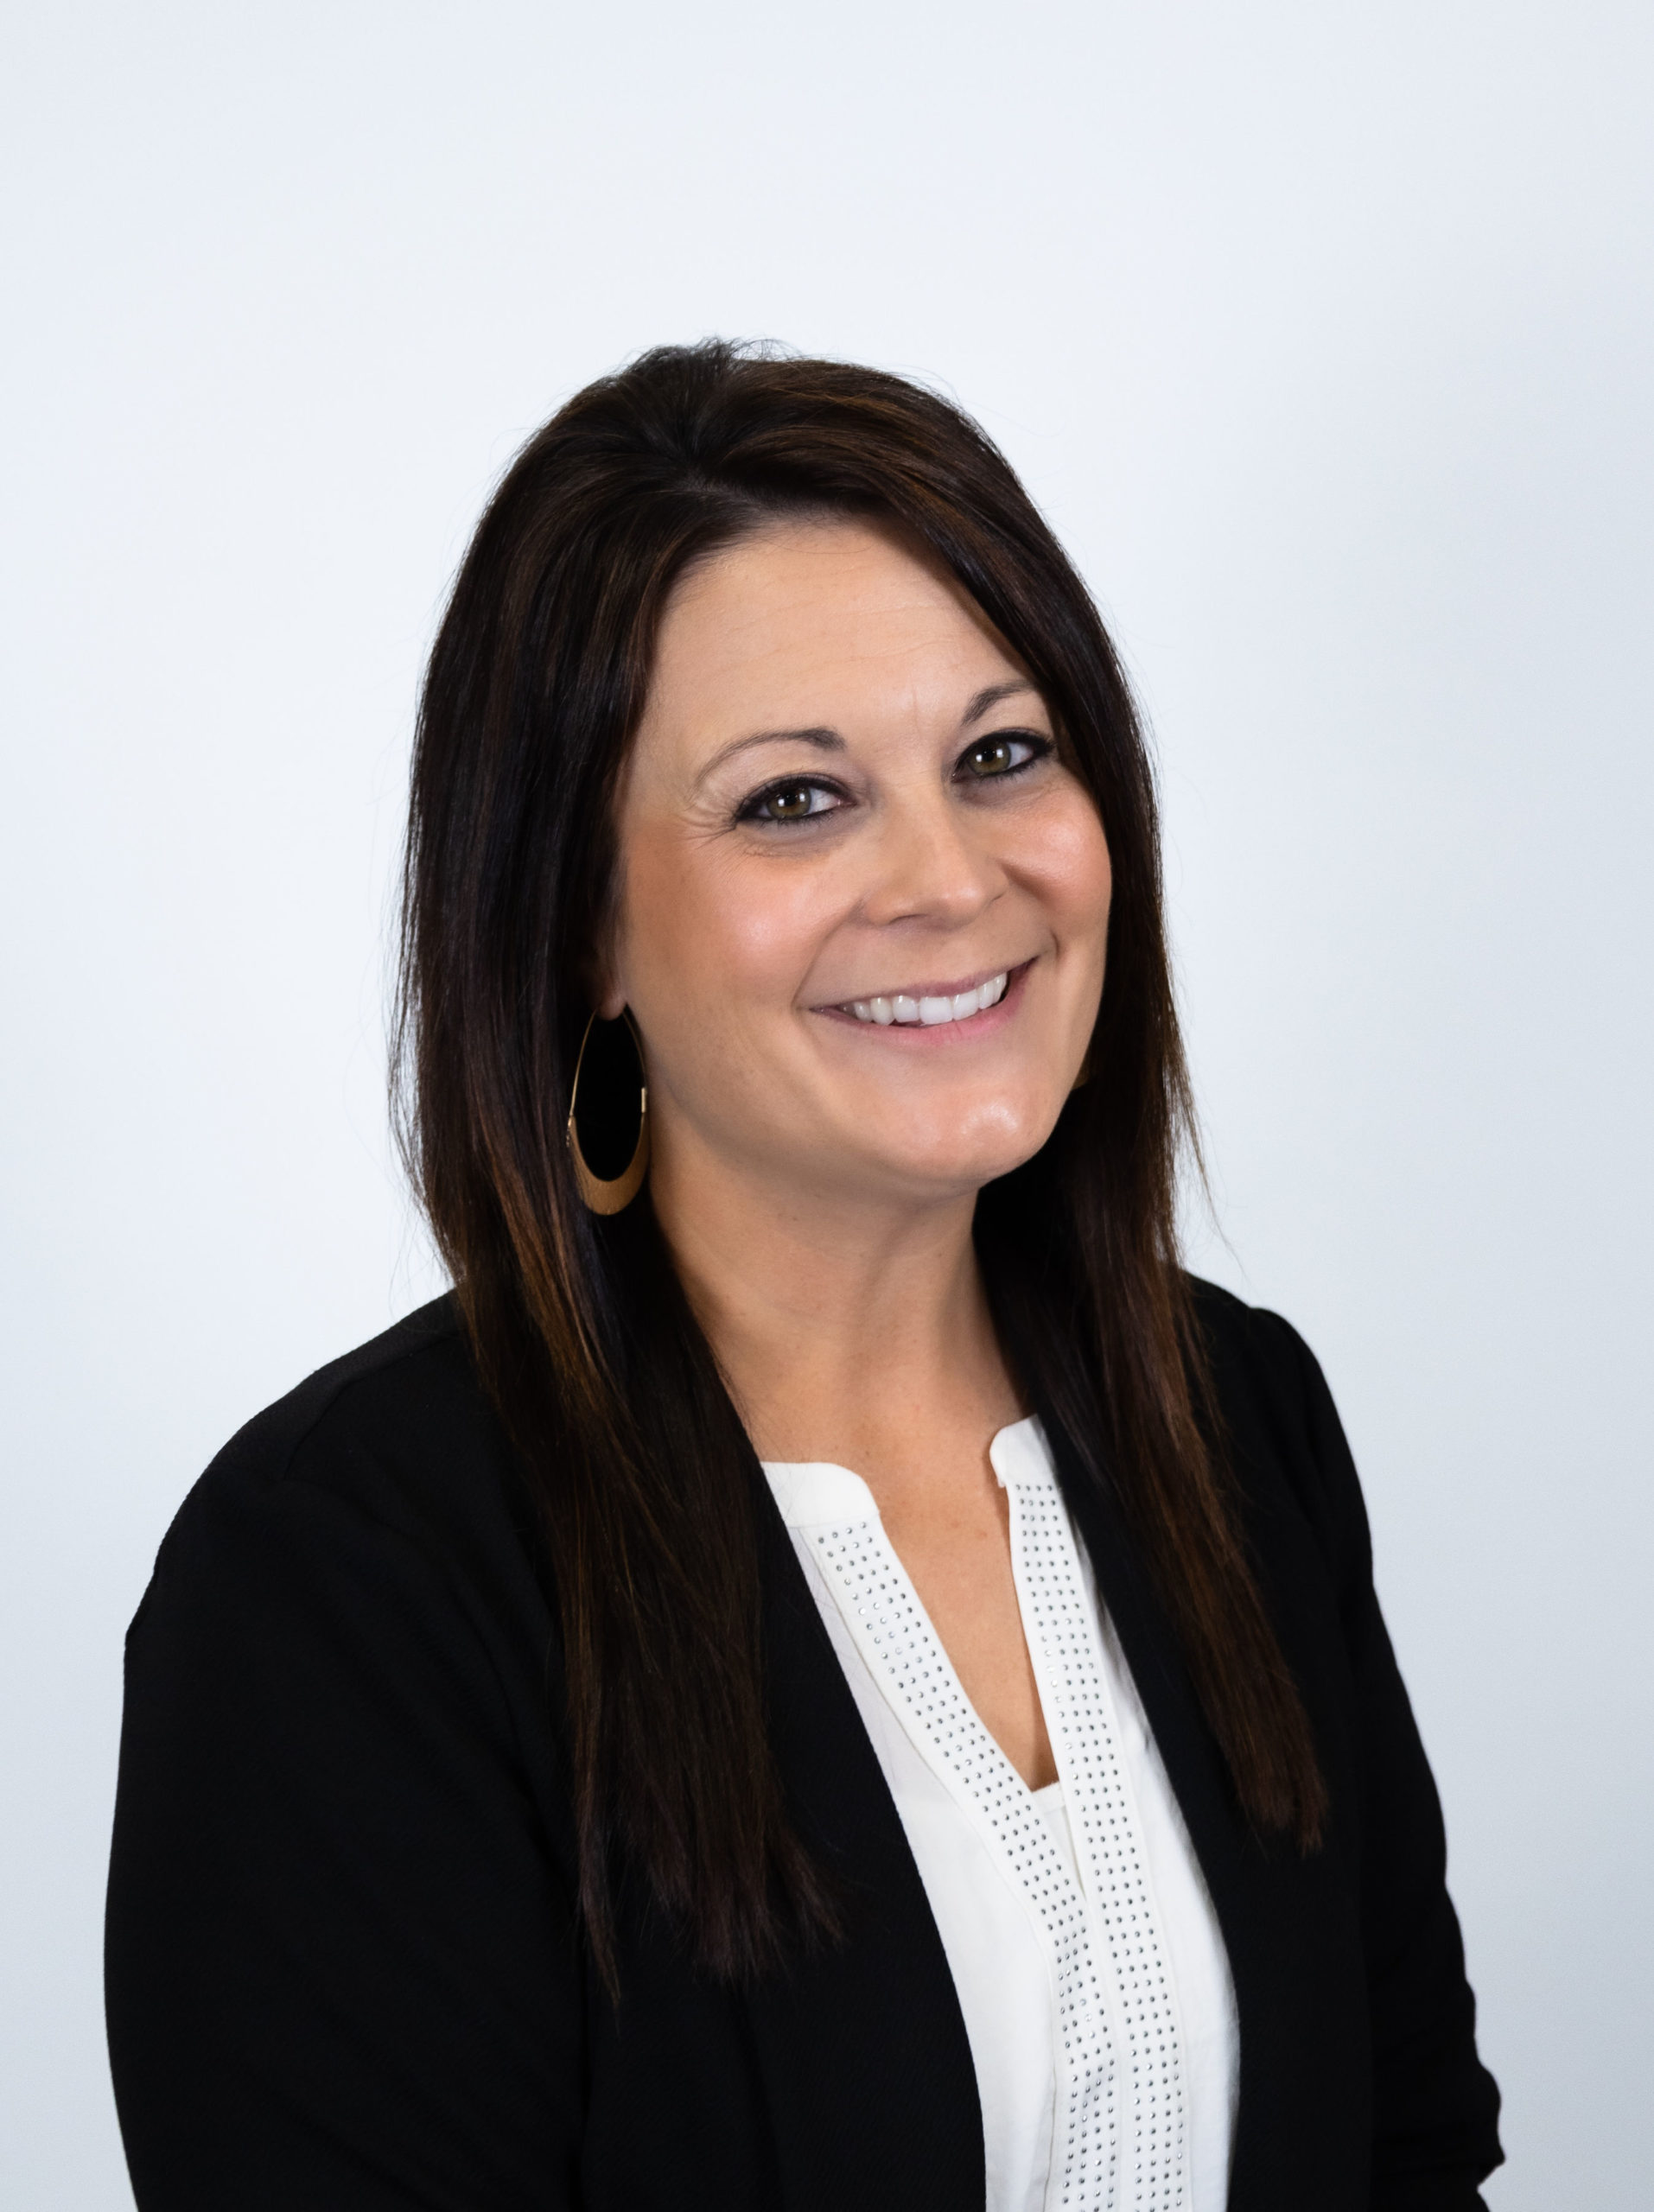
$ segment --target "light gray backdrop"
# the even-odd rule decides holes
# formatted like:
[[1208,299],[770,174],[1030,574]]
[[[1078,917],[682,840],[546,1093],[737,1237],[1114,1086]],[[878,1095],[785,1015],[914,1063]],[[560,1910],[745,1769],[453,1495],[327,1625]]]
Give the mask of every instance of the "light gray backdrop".
[[1175,941],[1225,1243],[1194,1223],[1201,1264],[1299,1323],[1324,1357],[1366,1475],[1382,1588],[1450,1810],[1454,1880],[1509,2122],[1497,2212],[1632,2212],[1652,2171],[1649,1435],[1651,764],[1651,10],[1608,0],[1320,0],[631,4],[15,4],[3,78],[3,931],[0,1155],[6,1205],[0,2198],[21,2212],[118,2212],[129,2200],[102,2060],[98,1928],[118,1721],[120,1638],[169,1515],[215,1446],[262,1402],[429,1294],[434,1280],[388,1156],[381,1100],[385,926],[416,677],[443,588],[492,478],[558,397],[647,342],[766,334],[944,380],[1004,444],[1092,580],[1141,687],[1163,757]]

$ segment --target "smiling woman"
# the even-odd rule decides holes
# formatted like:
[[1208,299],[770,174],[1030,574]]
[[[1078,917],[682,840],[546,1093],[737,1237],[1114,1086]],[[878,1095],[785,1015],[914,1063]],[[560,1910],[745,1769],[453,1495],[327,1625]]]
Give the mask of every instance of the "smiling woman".
[[1189,1280],[1176,1263],[1174,1183],[1189,1109],[1163,940],[1153,783],[1133,707],[1090,597],[997,452],[948,404],[877,372],[715,345],[656,352],[576,397],[518,456],[477,531],[431,658],[415,761],[404,903],[402,1066],[408,1153],[455,1289],[254,1421],[205,1475],[169,1535],[132,1635],[109,1923],[109,2027],[124,2128],[141,2208],[797,2208],[1464,2212],[1498,2158],[1493,2086],[1479,2065],[1435,1794],[1374,1599],[1360,1493],[1319,1370],[1287,1325]]

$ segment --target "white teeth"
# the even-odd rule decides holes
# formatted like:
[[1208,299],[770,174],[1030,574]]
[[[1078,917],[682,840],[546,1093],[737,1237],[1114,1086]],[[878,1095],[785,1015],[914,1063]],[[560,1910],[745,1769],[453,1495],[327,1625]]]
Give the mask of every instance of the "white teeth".
[[949,996],[935,995],[919,998],[901,994],[851,1001],[849,1007],[857,1020],[865,1023],[935,1026],[966,1020],[997,1003],[1008,988],[1008,971],[1004,971],[972,990]]

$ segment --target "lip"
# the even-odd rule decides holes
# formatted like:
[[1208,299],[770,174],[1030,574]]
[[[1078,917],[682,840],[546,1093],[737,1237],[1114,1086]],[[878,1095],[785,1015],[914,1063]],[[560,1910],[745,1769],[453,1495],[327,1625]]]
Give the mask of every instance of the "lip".
[[968,1019],[929,1025],[903,1021],[884,1024],[862,1021],[851,1012],[852,999],[816,1007],[810,1011],[868,1039],[882,1040],[901,1049],[935,1049],[950,1040],[958,1043],[987,1037],[998,1029],[1013,1014],[1034,961],[1033,957],[1013,965],[987,969],[952,980],[905,983],[890,991],[853,995],[853,998],[870,997],[951,998],[976,988],[1002,973],[1008,978],[999,1001]]
[[866,1001],[875,996],[893,998],[900,995],[916,999],[926,996],[952,997],[977,988],[983,983],[1002,974],[1015,975],[1016,969],[1004,963],[951,981],[904,982],[891,988],[868,991],[855,990],[830,1006],[823,1006],[811,1010],[824,1012],[844,1008],[858,1000]]

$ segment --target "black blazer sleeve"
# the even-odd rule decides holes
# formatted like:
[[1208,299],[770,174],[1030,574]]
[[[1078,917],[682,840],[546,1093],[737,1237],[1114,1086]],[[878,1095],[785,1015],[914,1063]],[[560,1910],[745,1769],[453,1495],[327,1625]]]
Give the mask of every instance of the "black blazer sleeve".
[[1279,1316],[1261,1312],[1250,1318],[1273,1342],[1273,1357],[1290,1371],[1306,1450],[1282,1452],[1281,1465],[1314,1470],[1315,1480],[1299,1483],[1299,1497],[1324,1552],[1336,1596],[1350,1677],[1361,1927],[1365,1959],[1372,2058],[1373,2212],[1467,2212],[1483,2203],[1476,2185],[1501,2159],[1497,2134],[1498,2089],[1476,2054],[1474,2000],[1466,1977],[1460,1929],[1446,1885],[1446,1840],[1439,1798],[1376,1595],[1369,1522],[1351,1452],[1321,1369],[1302,1338]]
[[583,2004],[568,1894],[492,1642],[509,1603],[450,1530],[436,1544],[377,1462],[398,1458],[397,1421],[419,1426],[419,1406],[353,1417],[349,1381],[302,1434],[315,1403],[286,1408],[243,1435],[197,1487],[169,1534],[128,1642],[126,1707],[107,1919],[108,2029],[119,2110],[138,2207],[154,2212],[553,2212],[576,2202]]

